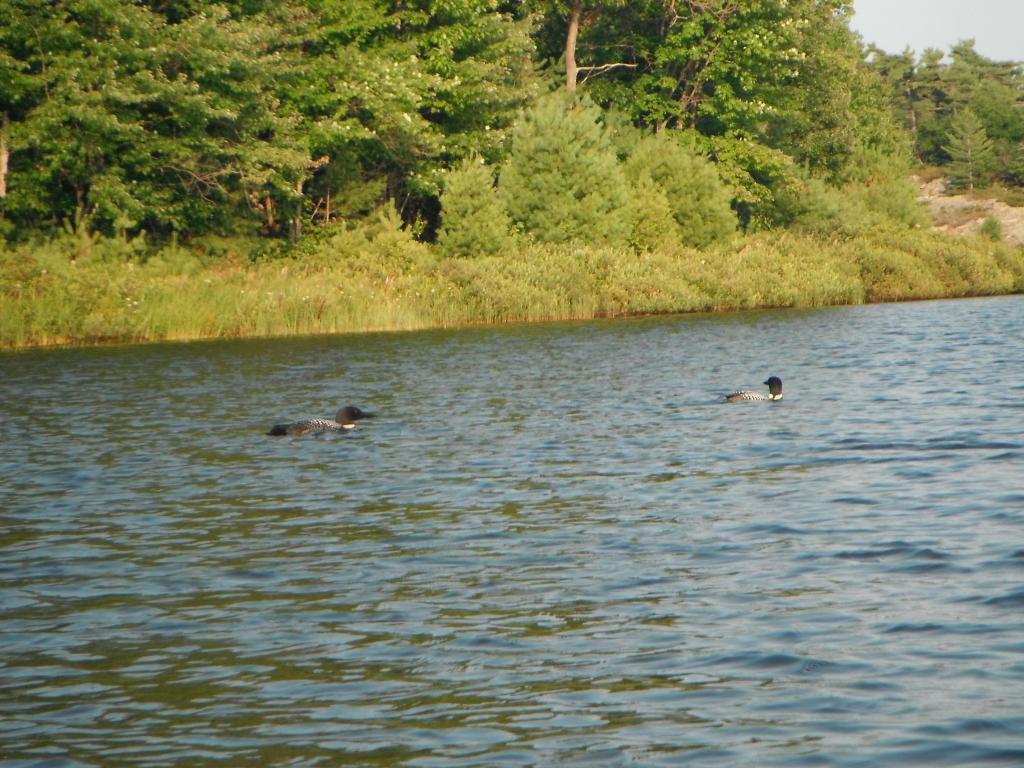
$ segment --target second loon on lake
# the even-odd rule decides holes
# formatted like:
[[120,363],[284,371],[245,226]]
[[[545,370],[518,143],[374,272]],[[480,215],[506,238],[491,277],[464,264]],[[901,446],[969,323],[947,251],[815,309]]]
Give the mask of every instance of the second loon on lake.
[[354,428],[357,420],[372,418],[375,414],[365,412],[354,406],[345,406],[336,413],[334,420],[321,418],[315,418],[289,423],[274,425],[267,434],[276,436],[290,435],[317,434],[331,432],[345,432]]
[[744,390],[725,395],[725,400],[734,402],[743,401],[782,400],[782,382],[780,378],[776,376],[771,376],[763,383],[769,387],[769,394]]

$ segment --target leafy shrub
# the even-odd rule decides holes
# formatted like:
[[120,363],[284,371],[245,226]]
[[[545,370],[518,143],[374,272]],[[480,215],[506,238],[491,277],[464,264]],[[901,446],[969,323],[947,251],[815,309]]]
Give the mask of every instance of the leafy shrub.
[[385,281],[393,281],[398,275],[421,270],[425,265],[433,262],[433,257],[428,246],[416,240],[411,230],[405,226],[398,212],[390,205],[377,210],[375,215],[353,226],[342,226],[320,246],[312,260],[319,268],[342,263],[347,270]]
[[815,306],[861,303],[865,298],[864,286],[856,268],[841,248],[830,247],[820,239],[786,233],[770,232],[748,237],[733,245],[717,247],[706,252],[690,254],[686,258],[690,280],[713,297],[716,309],[741,308]]
[[979,227],[979,233],[994,241],[998,242],[1003,239],[1003,232],[1002,225],[999,219],[989,216],[984,219]]

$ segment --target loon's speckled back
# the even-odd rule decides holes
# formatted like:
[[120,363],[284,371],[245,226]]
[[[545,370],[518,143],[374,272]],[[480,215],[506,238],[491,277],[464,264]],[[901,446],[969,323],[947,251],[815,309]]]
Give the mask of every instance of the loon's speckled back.
[[336,414],[334,419],[314,418],[288,423],[274,425],[267,434],[276,436],[291,435],[318,434],[332,432],[345,432],[355,428],[355,421],[368,418],[373,418],[376,414],[365,412],[354,406],[344,406]]
[[750,401],[773,401],[782,399],[782,382],[780,378],[776,376],[771,376],[763,383],[769,387],[769,394],[745,390],[734,392],[725,396],[726,400],[731,402]]

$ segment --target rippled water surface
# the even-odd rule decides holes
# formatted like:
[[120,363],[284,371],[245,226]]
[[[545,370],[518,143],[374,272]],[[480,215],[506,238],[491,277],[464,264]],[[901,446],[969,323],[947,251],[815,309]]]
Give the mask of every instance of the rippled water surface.
[[[0,765],[495,765],[918,766],[1024,765],[1024,296],[898,305],[284,340],[182,344],[4,353],[0,362]],[[329,414],[349,401],[380,414],[347,435],[273,439],[263,433],[276,421]],[[755,388],[771,373],[783,377],[786,398],[778,403],[724,404],[718,395],[739,386]]]

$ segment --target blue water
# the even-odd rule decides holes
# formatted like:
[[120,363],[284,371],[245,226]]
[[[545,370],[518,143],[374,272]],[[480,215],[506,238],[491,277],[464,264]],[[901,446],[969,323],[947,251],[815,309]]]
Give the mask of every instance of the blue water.
[[[131,765],[475,765],[915,766],[1024,765],[1024,296],[862,307],[294,339],[33,351],[0,356],[0,766]],[[348,402],[379,413],[350,434],[278,439],[264,435],[271,423],[332,413]],[[758,389],[771,373],[784,379],[782,402],[723,404],[719,395],[738,387]]]

